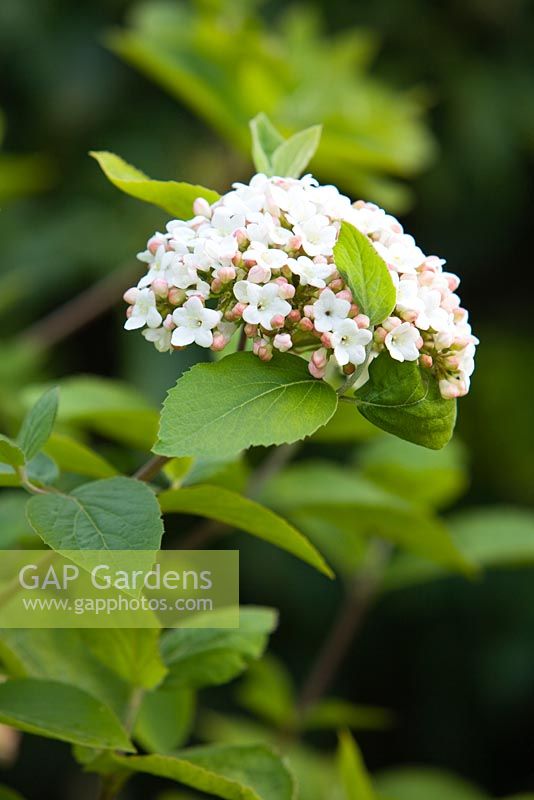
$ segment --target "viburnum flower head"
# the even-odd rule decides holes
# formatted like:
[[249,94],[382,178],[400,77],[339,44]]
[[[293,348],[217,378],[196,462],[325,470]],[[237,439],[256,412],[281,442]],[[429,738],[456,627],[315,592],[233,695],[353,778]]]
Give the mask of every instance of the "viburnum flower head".
[[[223,349],[239,328],[251,342],[251,351],[267,362],[275,352],[292,352],[308,358],[311,375],[322,379],[330,362],[350,374],[357,368],[364,376],[368,363],[381,352],[398,362],[416,362],[435,373],[443,397],[458,397],[468,392],[477,342],[456,292],[460,279],[443,269],[445,262],[436,256],[426,256],[395,218],[371,202],[352,202],[334,186],[321,186],[310,174],[300,178],[268,177],[260,173],[253,176],[248,184],[238,183],[212,205],[202,197],[195,201],[191,220],[170,220],[164,233],[154,234],[138,257],[148,268],[136,287],[126,292],[128,330],[137,329],[162,353],[193,344],[216,351]],[[335,264],[335,246],[343,220],[365,234],[387,267],[396,291],[396,305],[387,318],[371,328],[366,308],[360,308]]]

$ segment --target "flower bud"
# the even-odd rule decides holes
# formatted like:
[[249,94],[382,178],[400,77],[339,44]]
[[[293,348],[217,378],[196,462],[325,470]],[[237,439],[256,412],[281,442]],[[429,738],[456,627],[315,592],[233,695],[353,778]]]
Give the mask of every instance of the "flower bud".
[[279,334],[274,337],[273,342],[274,347],[281,352],[286,352],[290,350],[293,344],[291,337],[288,333]]
[[319,369],[325,368],[328,362],[328,355],[326,349],[322,348],[314,351],[311,357],[311,360],[315,366]]
[[173,319],[171,314],[168,314],[163,322],[163,327],[167,329],[168,330],[173,330],[176,326]]
[[279,314],[280,315],[275,315],[271,320],[271,328],[274,329],[278,329],[283,327],[285,323],[285,319],[284,316]]
[[375,330],[373,338],[375,342],[380,344],[384,343],[386,337],[388,332],[384,327],[380,326]]
[[331,349],[332,347],[331,334],[328,332],[326,332],[321,335],[321,341],[325,348]]
[[215,333],[213,337],[213,341],[211,346],[211,350],[216,352],[223,350],[227,343],[227,339],[223,335],[222,333]]
[[207,219],[211,219],[212,213],[211,207],[208,202],[205,198],[200,197],[195,200],[193,204],[193,211],[195,215],[206,217]]
[[280,285],[279,296],[283,299],[287,300],[291,300],[294,296],[296,291],[294,286],[286,281]]
[[422,354],[419,359],[419,363],[422,367],[430,369],[433,365],[433,361],[432,356],[431,356],[427,354]]
[[314,326],[312,320],[307,317],[303,317],[298,324],[299,329],[305,332],[311,332],[314,330]]
[[324,368],[320,369],[315,365],[313,361],[310,361],[308,365],[308,369],[311,375],[315,378],[320,379],[324,378],[325,373],[326,369]]
[[149,240],[147,244],[147,248],[154,256],[161,245],[166,245],[167,243],[165,238],[156,236],[152,236]]
[[168,296],[168,300],[172,305],[177,306],[182,304],[186,299],[186,295],[184,290],[174,287],[169,290]]
[[247,323],[244,327],[244,331],[246,336],[249,338],[255,337],[257,334],[258,327],[255,325]]
[[342,290],[344,285],[342,280],[339,278],[335,278],[330,282],[329,287],[333,292],[337,292]]
[[236,271],[234,267],[223,267],[218,270],[217,276],[223,284],[230,282],[236,278]]
[[248,274],[248,280],[254,283],[258,284],[268,282],[271,276],[271,270],[263,265],[256,264],[252,266]]
[[345,375],[350,375],[354,373],[356,368],[354,364],[350,363],[343,367],[343,371]]
[[385,319],[381,326],[388,332],[390,332],[401,324],[401,320],[397,317],[392,316]]
[[314,309],[313,304],[309,304],[304,306],[303,311],[305,316],[311,319],[315,318],[314,317]]
[[139,291],[136,287],[132,287],[123,294],[123,298],[125,302],[131,305],[135,303]]
[[370,327],[370,320],[368,316],[364,314],[358,314],[354,319],[358,327],[362,329],[366,329]]
[[344,290],[338,292],[336,298],[337,299],[341,299],[346,300],[350,303],[352,303],[352,294],[349,289],[342,289]]
[[167,281],[159,278],[152,281],[151,288],[155,295],[162,298],[166,298],[168,293],[169,287]]
[[287,316],[288,321],[292,323],[298,323],[301,319],[301,314],[299,310],[297,309],[293,309]]

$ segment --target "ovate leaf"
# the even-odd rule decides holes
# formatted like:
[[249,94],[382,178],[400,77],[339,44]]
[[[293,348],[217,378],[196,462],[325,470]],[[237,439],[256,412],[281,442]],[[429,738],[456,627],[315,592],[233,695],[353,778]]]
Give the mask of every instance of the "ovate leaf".
[[134,751],[126,733],[114,713],[102,703],[80,689],[65,684],[28,678],[8,681],[0,686],[0,721],[26,732],[85,746],[103,749],[120,749],[130,752]]
[[151,689],[157,686],[165,677],[167,670],[162,661],[159,650],[159,642],[160,630],[153,628],[142,628],[108,629],[86,629],[82,635],[91,652],[106,666],[123,680],[132,686],[147,689]]
[[272,156],[278,146],[284,142],[283,138],[265,114],[261,112],[250,121],[250,127],[252,139],[252,155],[254,164],[258,172],[266,174],[271,174],[272,164]]
[[334,260],[338,270],[346,280],[361,311],[370,318],[371,325],[379,324],[390,314],[396,304],[396,291],[390,274],[387,265],[377,252],[368,237],[348,222],[342,222],[338,239],[334,249]]
[[115,756],[116,762],[127,769],[138,772],[143,772],[173,780],[202,792],[229,800],[296,800],[296,790],[292,776],[282,760],[266,745],[215,745],[193,748],[182,751],[175,757],[158,755],[133,757]]
[[93,478],[104,478],[111,477],[117,474],[117,470],[101,456],[85,445],[70,437],[62,434],[53,433],[44,447],[44,452],[51,457],[62,470]]
[[448,443],[453,434],[456,418],[456,401],[445,399],[440,394],[438,382],[430,372],[421,368],[414,362],[398,362],[385,353],[379,356],[371,363],[369,371],[370,378],[356,393],[358,409],[363,416],[378,427],[403,439],[431,449],[440,449]]
[[344,800],[376,800],[370,777],[366,770],[360,750],[349,732],[342,732],[339,737],[339,744],[337,757],[339,774]]
[[7,437],[0,433],[0,461],[12,467],[22,466],[25,462],[25,457],[23,452],[17,444]]
[[276,614],[272,609],[248,607],[240,609],[240,619],[239,628],[177,629],[168,631],[162,636],[161,648],[164,661],[170,672],[165,683],[166,687],[178,687],[199,688],[205,686],[223,684],[231,680],[242,672],[250,661],[260,657],[266,647],[269,634],[275,629],[277,620]]
[[168,689],[161,688],[144,694],[135,726],[134,739],[140,743],[144,749],[152,753],[169,754],[185,744],[189,737],[194,720],[195,708],[195,693],[187,689]]
[[282,177],[300,178],[318,148],[321,136],[322,126],[316,125],[297,133],[279,145],[272,155],[272,174]]
[[198,364],[182,377],[168,394],[162,413],[158,441],[153,452],[170,456],[193,456],[211,458],[229,456],[253,445],[269,445],[293,442],[307,437],[330,419],[336,410],[337,397],[333,389],[325,382],[316,380],[309,374],[306,362],[295,355],[277,354],[270,363],[264,363],[252,354],[239,352],[229,356],[217,363]]
[[41,449],[51,434],[57,412],[59,393],[57,388],[53,388],[43,394],[26,416],[18,436],[18,443],[25,455],[27,461],[31,460]]
[[68,556],[85,568],[91,565],[84,557],[83,551],[94,551],[133,550],[148,551],[145,556],[146,564],[139,562],[139,569],[144,565],[148,570],[160,545],[163,528],[158,504],[154,494],[144,483],[125,477],[116,477],[84,484],[68,495],[52,493],[33,497],[28,501],[27,514],[30,524],[48,546],[58,551],[79,551],[79,556],[74,552]]
[[96,159],[107,178],[118,188],[124,192],[138,199],[155,205],[164,209],[174,216],[181,219],[190,219],[193,215],[193,204],[196,199],[201,197],[213,204],[219,197],[217,192],[198,185],[192,185],[184,182],[152,180],[142,172],[126,162],[121,158],[113,153],[101,151],[89,153],[92,157]]
[[170,512],[199,515],[245,531],[291,553],[330,577],[332,572],[320,554],[304,535],[277,514],[258,503],[220,486],[201,485],[196,487],[185,488],[163,492],[159,497],[161,508],[164,513]]

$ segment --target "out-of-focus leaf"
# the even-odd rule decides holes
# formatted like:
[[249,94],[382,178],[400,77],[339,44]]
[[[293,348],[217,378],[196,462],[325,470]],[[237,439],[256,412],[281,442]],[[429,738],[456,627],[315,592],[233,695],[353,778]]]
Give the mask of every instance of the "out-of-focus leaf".
[[117,470],[100,455],[75,439],[63,434],[53,433],[43,448],[45,453],[51,457],[59,467],[62,470],[93,478],[108,478],[117,474]]
[[222,487],[206,485],[166,491],[159,495],[159,501],[163,513],[179,513],[200,515],[245,531],[291,553],[330,577],[332,572],[318,551],[299,531],[276,514],[258,503]]
[[129,752],[135,751],[115,714],[102,703],[80,689],[60,683],[27,678],[12,680],[0,685],[0,721],[26,732],[90,747],[102,749],[119,749]]
[[284,140],[282,136],[276,129],[264,113],[260,111],[250,122],[250,127],[252,139],[252,154],[254,165],[259,173],[269,174],[272,166],[272,156],[278,146],[282,144]]
[[314,125],[293,135],[278,146],[272,156],[272,173],[277,176],[299,178],[305,170],[308,164],[313,157],[319,145],[322,129],[322,125]]
[[273,657],[268,655],[259,661],[251,664],[238,688],[236,696],[240,705],[256,716],[280,729],[291,727],[295,721],[295,708],[296,702],[294,685],[289,674],[282,663]]
[[376,796],[359,749],[349,732],[342,732],[339,736],[339,744],[337,756],[339,774],[345,800],[376,800]]
[[467,480],[464,449],[458,441],[453,441],[440,451],[429,450],[391,436],[381,436],[368,443],[357,454],[358,463],[363,475],[385,489],[398,495],[409,501],[433,508],[440,508],[450,504],[459,497],[466,488]]
[[93,152],[89,154],[96,159],[107,178],[118,188],[129,195],[162,208],[174,216],[181,219],[189,219],[194,216],[193,203],[198,198],[205,198],[209,203],[213,203],[220,197],[216,192],[201,186],[175,181],[159,181],[153,180],[115,154],[107,152]]
[[0,549],[10,549],[15,545],[19,545],[26,540],[30,541],[34,539],[35,535],[26,518],[25,511],[28,497],[26,493],[21,491],[5,491],[0,494]]
[[347,445],[347,444],[363,442],[383,435],[376,426],[369,422],[361,415],[356,413],[352,405],[346,402],[340,402],[334,415],[326,425],[318,429],[312,437],[312,441]]
[[0,461],[12,467],[22,466],[25,461],[25,456],[23,452],[15,442],[2,434],[0,434]]
[[126,757],[116,756],[115,761],[122,766],[135,772],[144,772],[176,781],[206,793],[230,800],[295,800],[296,790],[292,776],[282,760],[269,748],[263,745],[248,745],[239,746],[216,745],[193,748],[179,752],[175,757],[158,755]]
[[143,628],[109,629],[102,628],[83,630],[83,638],[91,651],[106,667],[115,673],[124,681],[132,686],[147,689],[153,689],[164,679],[167,670],[162,661],[159,650],[160,630],[153,628]]
[[488,800],[487,796],[472,785],[462,779],[442,771],[424,767],[418,768],[405,767],[401,769],[389,770],[374,777],[374,784],[378,792],[386,797],[399,800]]
[[187,689],[159,689],[151,692],[145,693],[136,722],[134,733],[134,739],[140,743],[144,749],[152,753],[169,754],[185,744],[189,736],[193,723],[195,707],[195,693]]
[[387,709],[373,706],[357,705],[338,698],[328,698],[318,702],[307,711],[303,719],[303,727],[308,730],[314,730],[327,729],[338,730],[346,728],[354,730],[382,730],[389,727],[393,724],[393,715]]
[[164,662],[169,669],[169,673],[165,682],[165,688],[199,688],[203,686],[223,684],[231,680],[242,672],[250,661],[260,658],[266,646],[269,635],[276,626],[277,618],[275,611],[265,608],[244,607],[240,609],[240,619],[239,628],[217,629],[177,629],[165,632],[161,641],[161,649]]

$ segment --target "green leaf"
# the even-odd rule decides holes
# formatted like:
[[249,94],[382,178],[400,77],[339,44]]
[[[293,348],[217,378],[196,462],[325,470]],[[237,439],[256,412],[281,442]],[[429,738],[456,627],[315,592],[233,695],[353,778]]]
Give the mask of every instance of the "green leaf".
[[193,203],[198,198],[204,198],[210,203],[216,202],[219,198],[218,193],[207,188],[182,182],[153,180],[118,156],[109,152],[102,151],[89,153],[92,157],[96,159],[107,178],[118,188],[124,192],[138,199],[155,205],[162,208],[177,218],[188,219],[193,218]]
[[369,317],[372,326],[379,324],[391,314],[396,302],[396,290],[387,266],[383,259],[378,254],[368,237],[348,222],[342,222],[338,239],[333,251],[335,264],[351,289],[354,299],[361,311]]
[[53,388],[43,394],[24,419],[17,441],[25,455],[27,461],[31,460],[41,449],[50,436],[56,418],[59,396],[58,388]]
[[0,686],[0,721],[23,731],[76,744],[102,749],[113,749],[117,748],[130,752],[134,751],[126,733],[114,713],[102,703],[80,689],[57,682],[28,679],[10,680]]
[[82,632],[84,640],[94,655],[105,665],[130,685],[147,689],[152,689],[161,683],[167,672],[166,668],[161,659],[159,648],[160,630],[153,628],[108,629],[88,629]]
[[296,789],[293,778],[283,761],[269,748],[263,745],[216,745],[193,748],[180,752],[176,757],[155,755],[126,757],[116,756],[115,761],[122,766],[134,771],[147,773],[179,782],[198,790],[228,800],[296,800]]
[[268,655],[259,661],[251,664],[238,688],[236,696],[240,705],[259,718],[280,729],[288,729],[294,724],[296,715],[296,703],[295,690],[291,677],[283,664],[272,656]]
[[245,531],[291,553],[330,577],[334,575],[320,554],[304,535],[277,514],[256,502],[220,486],[203,485],[194,487],[165,491],[158,496],[163,513],[179,513],[199,515]]
[[186,689],[160,689],[144,694],[142,702],[135,726],[134,739],[140,743],[144,749],[152,753],[169,754],[185,744],[189,737],[194,720],[195,704],[195,693]]
[[370,777],[367,771],[357,744],[348,732],[342,732],[339,736],[339,744],[337,756],[338,768],[341,784],[343,790],[344,800],[377,800],[374,792]]
[[284,138],[276,129],[264,113],[261,112],[249,122],[252,139],[252,153],[253,161],[257,171],[268,175],[272,173],[272,157],[277,147],[284,142]]
[[388,770],[375,777],[375,786],[380,793],[395,800],[447,800],[488,800],[487,795],[481,792],[471,784],[453,775],[431,768],[417,768],[408,767],[398,769]]
[[358,453],[357,461],[363,475],[377,484],[409,501],[432,508],[443,508],[459,498],[467,487],[466,454],[459,442],[453,441],[440,451],[426,449],[392,436],[381,436],[366,444]]
[[93,551],[134,550],[147,551],[143,563],[139,562],[139,568],[145,567],[149,569],[160,546],[163,529],[158,503],[152,491],[142,482],[127,477],[115,477],[84,484],[68,495],[52,493],[33,497],[28,501],[27,514],[30,524],[48,546],[58,551],[79,551],[79,555],[72,552],[69,556],[84,568],[91,568],[93,556],[86,560],[83,551]]
[[7,437],[0,433],[0,461],[12,467],[16,467],[24,465],[25,461],[25,457],[23,452],[17,444]]
[[313,436],[314,442],[341,444],[345,445],[362,442],[382,436],[380,431],[360,414],[354,413],[353,404],[346,402],[340,402],[334,415],[326,425],[318,429]]
[[10,549],[18,544],[26,544],[26,541],[33,543],[37,541],[34,534],[27,521],[25,513],[27,501],[27,493],[19,491],[3,491],[0,496],[0,549]]
[[229,356],[217,363],[198,364],[182,377],[168,395],[163,407],[158,441],[153,451],[162,455],[177,456],[219,457],[235,454],[253,445],[269,445],[293,442],[309,436],[330,419],[336,410],[337,397],[331,386],[310,376],[305,360],[289,354],[277,354],[269,364],[262,362],[252,354],[240,352]]
[[262,500],[288,516],[300,519],[303,512],[315,518],[322,518],[344,530],[349,535],[357,539],[362,536],[379,536],[455,570],[471,573],[477,569],[462,553],[453,542],[447,530],[439,519],[387,492],[361,477],[356,470],[326,462],[315,461],[299,463],[290,466],[270,481],[263,491]]
[[10,676],[18,678],[24,677],[55,681],[61,675],[61,682],[74,686],[87,692],[112,708],[121,717],[125,712],[131,689],[100,662],[91,652],[85,644],[81,630],[67,629],[0,629],[0,657],[5,668]]
[[319,145],[322,129],[322,125],[315,125],[297,133],[279,145],[273,153],[271,162],[273,174],[282,177],[299,178],[302,174],[313,157]]
[[356,730],[383,730],[392,726],[393,716],[387,709],[378,707],[353,704],[342,699],[329,698],[320,701],[306,712],[303,722],[303,729],[308,730],[337,730],[345,728]]
[[273,610],[265,608],[246,607],[240,609],[240,628],[178,629],[166,631],[161,640],[161,648],[163,659],[170,671],[165,683],[165,687],[177,687],[199,688],[204,686],[224,684],[243,672],[249,662],[259,658],[266,647],[269,634],[276,628],[277,616]]
[[448,443],[452,436],[456,420],[456,401],[442,398],[437,381],[428,371],[421,368],[414,362],[397,362],[384,352],[371,363],[369,371],[370,379],[355,393],[358,409],[363,416],[378,427],[403,439],[431,449],[440,449]]
[[62,470],[93,478],[108,478],[117,474],[117,470],[96,452],[69,436],[53,433],[44,447],[44,452],[51,457]]

